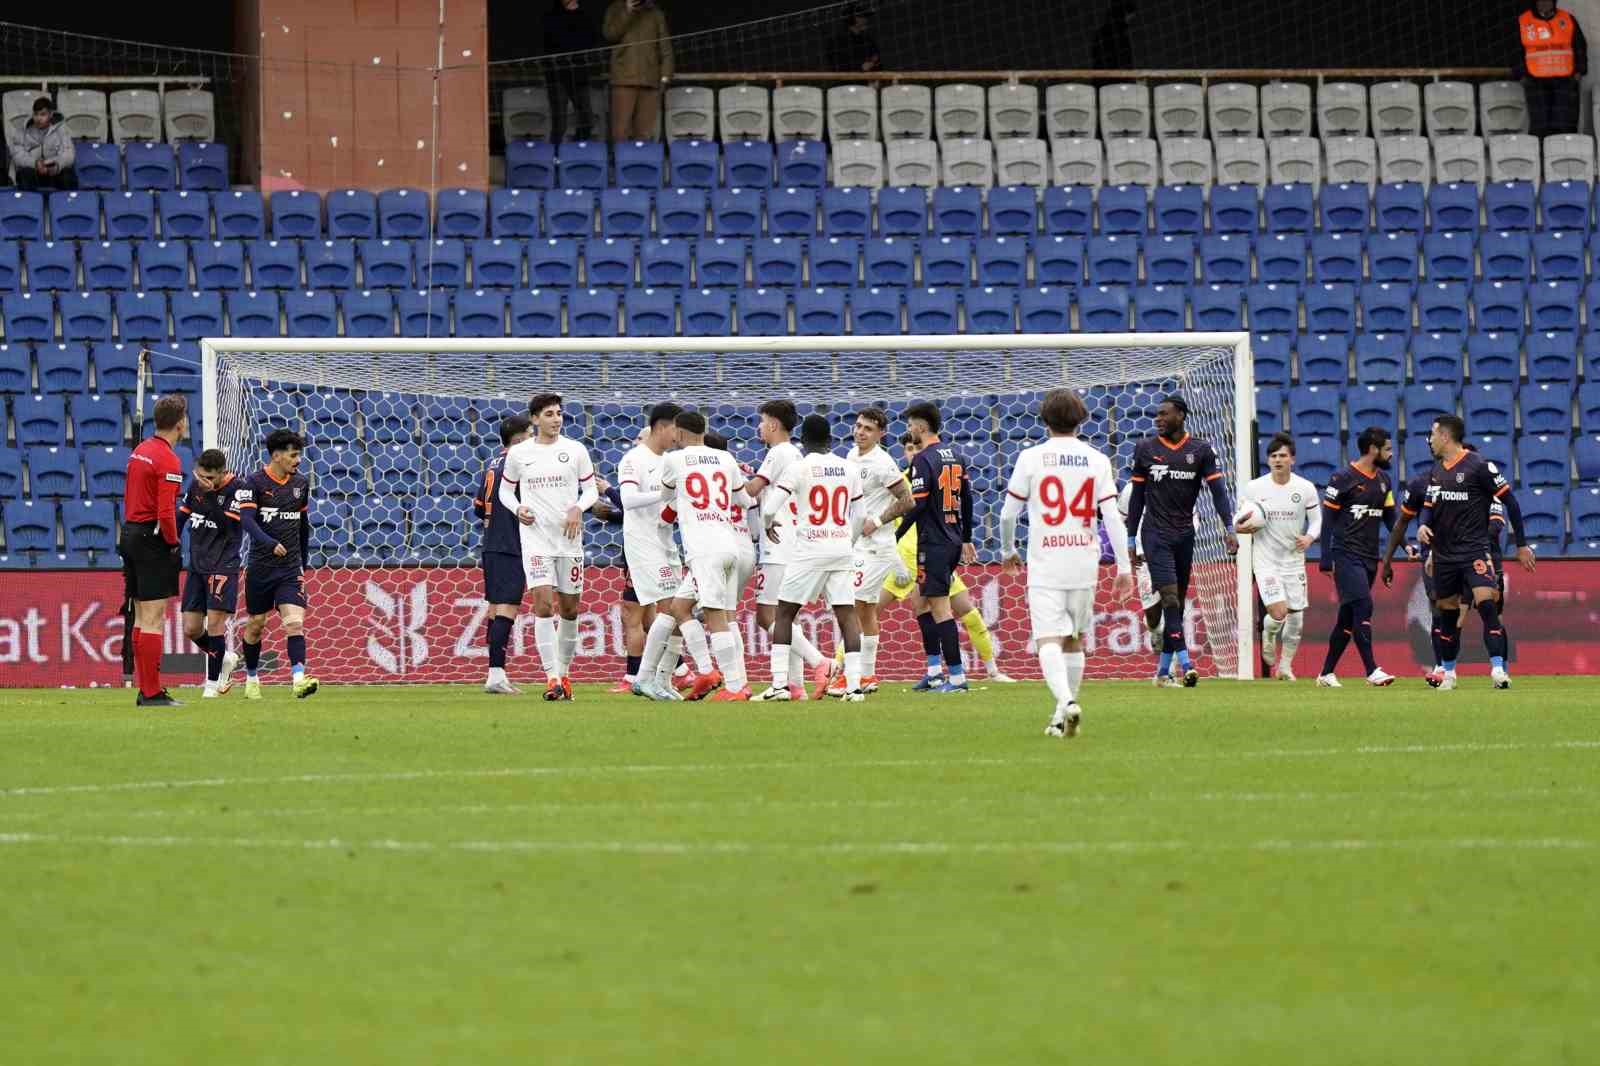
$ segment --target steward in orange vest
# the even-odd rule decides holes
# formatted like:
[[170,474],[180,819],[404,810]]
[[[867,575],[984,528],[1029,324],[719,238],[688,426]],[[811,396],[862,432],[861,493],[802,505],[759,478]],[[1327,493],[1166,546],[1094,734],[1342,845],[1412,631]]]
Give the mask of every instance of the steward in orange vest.
[[1530,133],[1538,137],[1576,132],[1578,126],[1580,81],[1587,72],[1587,45],[1581,28],[1572,13],[1558,8],[1554,0],[1535,0],[1533,6],[1521,14],[1518,21],[1518,36],[1521,53],[1514,73],[1523,80],[1528,105]]

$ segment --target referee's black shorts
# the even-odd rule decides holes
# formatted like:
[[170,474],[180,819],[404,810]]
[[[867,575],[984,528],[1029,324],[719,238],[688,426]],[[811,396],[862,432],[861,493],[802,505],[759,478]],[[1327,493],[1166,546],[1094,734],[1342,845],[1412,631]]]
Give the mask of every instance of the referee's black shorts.
[[122,556],[126,592],[130,598],[141,601],[165,599],[178,595],[181,564],[180,554],[166,543],[157,523],[124,523],[122,530],[120,551]]

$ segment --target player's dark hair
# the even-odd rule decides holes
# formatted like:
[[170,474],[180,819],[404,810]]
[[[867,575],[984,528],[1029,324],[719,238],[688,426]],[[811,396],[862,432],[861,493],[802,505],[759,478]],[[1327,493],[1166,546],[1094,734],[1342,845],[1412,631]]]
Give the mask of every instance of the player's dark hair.
[[907,446],[912,446],[920,443],[915,436],[908,431],[900,436],[899,441],[902,447]]
[[648,426],[653,431],[658,424],[664,422],[673,422],[684,409],[679,405],[672,402],[664,402],[652,406],[648,412]]
[[166,431],[175,429],[187,414],[187,400],[182,394],[174,394],[161,397],[156,403],[153,412],[154,425],[157,431]]
[[551,392],[534,394],[529,401],[528,412],[530,416],[536,417],[545,409],[554,405],[561,405],[563,401],[561,395]]
[[712,430],[708,430],[704,436],[704,442],[706,446],[714,450],[725,451],[730,451],[728,438],[716,431]]
[[1385,442],[1391,439],[1390,433],[1382,427],[1370,426],[1361,431],[1356,441],[1358,453],[1363,456],[1373,449],[1381,450]]
[[275,455],[281,451],[294,450],[304,450],[304,439],[300,434],[288,429],[278,429],[266,436],[265,445],[269,455]]
[[779,422],[788,431],[792,433],[799,420],[798,412],[793,402],[785,398],[764,403],[758,408],[758,414],[770,416]]
[[832,440],[831,430],[826,418],[817,414],[810,414],[805,417],[801,424],[800,431],[802,445],[808,448],[824,450],[831,446]]
[[698,411],[680,411],[674,418],[675,427],[695,435],[704,435],[707,429],[707,421],[704,415]]
[[857,418],[866,420],[873,424],[881,431],[887,430],[888,424],[888,416],[882,409],[875,407],[868,407],[857,412]]
[[1476,452],[1478,450],[1475,443],[1464,441],[1460,443],[1464,451]]
[[904,420],[919,419],[925,422],[932,433],[938,433],[942,425],[942,421],[937,406],[930,402],[924,401],[912,405],[905,410],[902,416]]
[[1190,412],[1189,406],[1184,398],[1176,393],[1165,396],[1161,402],[1170,405],[1186,417]]
[[1041,419],[1052,432],[1066,434],[1074,433],[1088,418],[1087,408],[1082,399],[1073,389],[1057,389],[1046,393],[1041,405]]
[[1453,414],[1439,415],[1433,420],[1433,424],[1444,429],[1456,443],[1463,443],[1465,436],[1465,424],[1463,419]]
[[196,460],[196,467],[210,471],[220,471],[226,469],[227,461],[225,453],[219,449],[214,448],[203,450]]
[[1281,449],[1287,449],[1292,456],[1296,454],[1296,446],[1293,438],[1289,433],[1279,432],[1273,436],[1269,442],[1266,453],[1269,456]]
[[531,420],[527,415],[519,414],[512,414],[502,419],[499,429],[500,438],[503,446],[509,447],[513,438],[530,430],[531,426]]

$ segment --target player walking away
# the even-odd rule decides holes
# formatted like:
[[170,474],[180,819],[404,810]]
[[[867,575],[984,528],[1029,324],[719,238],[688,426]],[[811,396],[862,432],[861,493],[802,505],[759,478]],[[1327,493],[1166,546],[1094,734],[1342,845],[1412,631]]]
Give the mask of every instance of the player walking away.
[[[714,449],[705,444],[706,420],[700,412],[680,412],[675,418],[680,448],[668,456],[659,475],[663,522],[676,522],[681,533],[688,572],[672,606],[679,614],[685,644],[695,661],[698,676],[685,698],[696,701],[723,687],[715,698],[722,701],[749,701],[750,695],[742,649],[731,625],[742,591],[739,540],[748,540],[742,507],[735,502],[745,483],[736,459],[725,449]],[[690,613],[697,601],[705,622],[697,622]]]
[[[675,420],[683,409],[675,403],[659,403],[648,410],[646,434],[626,453],[618,467],[618,491],[624,512],[623,529],[624,555],[635,594],[640,604],[640,621],[645,631],[645,641],[630,691],[643,696],[653,696],[656,689],[671,690],[670,675],[677,662],[678,648],[668,649],[674,639],[675,623],[670,610],[671,600],[682,579],[682,563],[670,523],[663,522],[661,474],[667,453],[679,444]],[[667,665],[662,677],[656,677],[663,663]]]
[[484,580],[485,600],[491,610],[486,629],[489,663],[484,689],[485,693],[515,695],[521,692],[510,681],[505,671],[508,644],[527,588],[522,564],[519,525],[515,512],[501,503],[499,489],[508,450],[527,439],[531,432],[531,421],[526,415],[514,414],[503,418],[498,429],[503,448],[487,465],[482,478],[480,491],[473,501],[474,514],[482,521],[481,564]]
[[572,700],[570,669],[577,645],[577,622],[583,579],[582,515],[598,500],[599,491],[590,454],[582,444],[562,435],[563,419],[562,397],[554,392],[533,395],[528,408],[536,433],[507,451],[499,491],[501,504],[516,513],[520,526],[521,557],[528,586],[532,589],[537,649],[547,678],[544,700]]
[[183,477],[174,445],[187,431],[187,404],[181,394],[159,398],[153,411],[155,432],[130,453],[125,479],[124,520],[119,547],[123,560],[125,599],[133,602],[133,628],[125,633],[125,641],[132,640],[134,672],[138,690],[136,706],[171,707],[182,706],[161,684],[162,630],[168,599],[177,594],[181,555],[176,503]]
[[269,457],[267,465],[250,475],[236,492],[235,500],[250,547],[245,580],[245,604],[248,618],[242,636],[247,699],[262,698],[258,676],[262,636],[268,614],[276,609],[284,630],[292,677],[292,692],[296,698],[307,698],[316,692],[320,684],[306,673],[307,648],[304,633],[305,596],[303,586],[303,572],[310,541],[308,478],[298,473],[304,450],[304,439],[292,430],[278,429],[268,435],[265,444]]
[[238,657],[227,649],[226,624],[237,610],[241,548],[243,533],[236,497],[243,483],[228,470],[226,456],[220,449],[208,449],[200,455],[179,511],[190,528],[190,562],[183,589],[182,613],[185,636],[206,655],[207,675],[202,698],[216,698],[230,691]]
[[[803,606],[824,596],[837,621],[845,650],[846,702],[862,702],[861,681],[860,629],[854,589],[854,543],[861,529],[861,473],[857,464],[831,453],[831,434],[825,417],[808,414],[801,425],[801,440],[807,454],[789,465],[775,487],[777,491],[763,501],[763,518],[769,529],[784,520],[784,514],[798,507],[794,546],[778,596],[771,655],[772,681],[761,700],[791,700],[788,675],[795,618]],[[820,678],[813,699],[826,695],[827,678]]]
[[1157,435],[1141,441],[1135,449],[1127,527],[1137,531],[1137,539],[1129,542],[1134,567],[1147,562],[1155,589],[1160,593],[1163,616],[1163,641],[1155,682],[1162,685],[1176,659],[1186,687],[1194,687],[1199,679],[1186,645],[1184,615],[1195,547],[1195,507],[1202,484],[1209,487],[1216,511],[1223,524],[1225,544],[1230,555],[1237,552],[1238,541],[1231,528],[1232,511],[1222,470],[1211,443],[1191,436],[1185,429],[1189,408],[1181,395],[1168,395],[1159,406],[1156,417]]
[[1078,699],[1086,663],[1082,638],[1092,629],[1100,553],[1099,520],[1109,528],[1117,570],[1112,596],[1119,603],[1134,590],[1126,530],[1117,503],[1118,494],[1110,459],[1077,437],[1078,429],[1088,417],[1087,407],[1074,391],[1064,389],[1047,392],[1041,406],[1041,418],[1049,432],[1049,441],[1025,449],[1018,457],[1007,486],[1007,496],[999,517],[1003,568],[1014,574],[1024,566],[1015,549],[1018,518],[1026,513],[1029,525],[1027,556],[1028,596],[1033,635],[1043,676],[1056,702],[1046,735],[1057,737],[1075,737],[1080,730],[1081,710]]
[[[780,398],[760,405],[758,436],[769,449],[756,474],[746,482],[746,503],[757,504],[768,488],[776,484],[788,467],[801,458],[801,451],[790,439],[800,418],[793,402]],[[773,634],[781,587],[794,549],[796,517],[792,509],[778,514],[778,520],[769,524],[763,519],[765,535],[756,582],[757,624],[769,634]],[[803,699],[802,671],[809,668],[816,683],[825,685],[830,671],[823,657],[804,632],[792,633],[792,660],[785,673],[796,681],[792,696]]]
[[1268,444],[1269,473],[1246,484],[1242,499],[1255,504],[1261,515],[1262,526],[1253,533],[1252,567],[1265,612],[1261,632],[1263,660],[1273,667],[1271,675],[1283,681],[1295,681],[1292,665],[1303,632],[1303,613],[1308,604],[1305,551],[1320,538],[1322,519],[1316,487],[1308,480],[1293,473],[1295,446],[1292,436],[1278,432]]
[[1360,458],[1335,471],[1323,493],[1324,521],[1322,526],[1319,569],[1334,576],[1340,607],[1317,683],[1317,687],[1342,687],[1334,671],[1347,645],[1353,640],[1362,659],[1368,685],[1379,687],[1391,685],[1395,678],[1378,666],[1374,655],[1371,620],[1373,612],[1372,585],[1377,574],[1380,534],[1393,526],[1396,507],[1387,472],[1392,462],[1393,444],[1387,429],[1369,426],[1356,437]]
[[[888,427],[888,416],[879,408],[867,408],[858,412],[853,429],[854,444],[845,457],[859,466],[862,486],[864,520],[854,562],[854,586],[857,612],[861,628],[861,688],[865,694],[878,690],[877,659],[880,638],[879,599],[886,582],[902,568],[895,533],[896,519],[909,512],[914,503],[908,484],[894,459],[881,444]],[[839,682],[848,690],[848,683],[839,678]]]
[[951,600],[956,567],[976,561],[976,551],[972,541],[972,493],[964,458],[957,447],[938,438],[942,420],[935,404],[924,402],[910,406],[903,415],[910,432],[922,445],[910,466],[913,504],[901,526],[901,532],[914,524],[918,535],[918,590],[929,604],[943,662],[949,673],[949,679],[936,687],[929,681],[937,667],[930,661],[929,672],[916,689],[952,693],[968,691]]

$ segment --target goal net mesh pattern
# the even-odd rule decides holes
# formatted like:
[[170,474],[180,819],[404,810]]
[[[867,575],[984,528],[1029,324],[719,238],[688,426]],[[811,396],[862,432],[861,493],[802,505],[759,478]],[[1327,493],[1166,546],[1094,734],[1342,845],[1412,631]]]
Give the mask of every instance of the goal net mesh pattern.
[[[372,350],[313,353],[262,348],[218,353],[214,369],[217,405],[206,426],[207,445],[223,447],[236,470],[262,462],[262,441],[273,428],[289,427],[306,435],[313,535],[306,586],[312,669],[334,683],[480,680],[487,663],[478,524],[470,505],[486,464],[499,450],[498,423],[507,414],[523,412],[532,393],[549,390],[563,395],[568,435],[589,447],[600,476],[615,483],[617,465],[644,425],[645,408],[664,399],[702,410],[744,463],[760,465],[757,406],[782,397],[832,420],[839,450],[847,448],[856,410],[879,405],[891,416],[890,451],[900,460],[901,411],[914,400],[936,400],[944,417],[943,436],[962,447],[975,489],[979,562],[960,573],[998,648],[1000,669],[1015,677],[1038,677],[1030,641],[1025,578],[1001,574],[997,519],[1015,455],[1046,435],[1036,415],[1043,392],[1065,386],[1080,390],[1092,413],[1082,435],[1111,456],[1121,484],[1126,481],[1137,441],[1153,432],[1155,407],[1170,392],[1182,393],[1190,404],[1189,432],[1213,443],[1231,486],[1237,486],[1234,355],[1229,346],[1152,347],[1131,336],[1092,348],[971,350],[953,336],[948,349],[787,352],[736,349],[552,354],[532,343],[519,352],[474,352],[446,340],[425,353]],[[1202,492],[1188,617],[1190,644],[1202,673],[1233,677],[1238,657],[1236,574],[1208,495]],[[586,576],[574,679],[599,682],[621,677],[625,650],[621,526],[586,519]],[[1153,671],[1140,604],[1111,601],[1112,568],[1104,565],[1090,640],[1090,677],[1142,678]],[[901,603],[884,610],[879,675],[887,679],[920,676],[923,650],[913,613]],[[539,671],[530,615],[525,614],[513,634],[509,671],[514,678],[536,680]],[[765,675],[767,638],[757,630],[751,592],[739,612],[753,676]],[[832,616],[810,607],[801,619],[820,647],[831,652],[836,642]],[[975,679],[985,673],[966,644]]]

